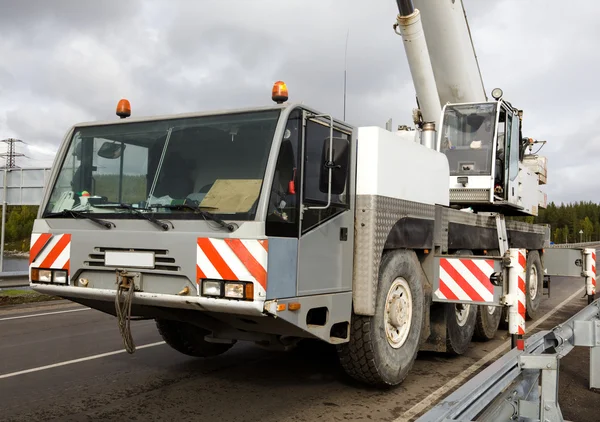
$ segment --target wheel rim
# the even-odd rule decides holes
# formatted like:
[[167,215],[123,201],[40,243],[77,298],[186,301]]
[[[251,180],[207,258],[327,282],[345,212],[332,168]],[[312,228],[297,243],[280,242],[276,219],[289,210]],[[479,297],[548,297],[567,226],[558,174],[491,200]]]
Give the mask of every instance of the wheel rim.
[[412,318],[412,310],[413,306],[411,293],[408,284],[404,278],[399,277],[394,280],[387,294],[385,305],[385,328],[387,340],[391,347],[396,348],[400,348],[405,342],[409,334]]
[[459,326],[464,326],[466,323],[469,315],[470,309],[470,305],[468,304],[456,304],[455,307],[456,316],[457,322]]
[[529,277],[529,289],[530,297],[533,301],[536,298],[538,290],[538,276],[537,269],[534,264],[531,267],[531,271]]

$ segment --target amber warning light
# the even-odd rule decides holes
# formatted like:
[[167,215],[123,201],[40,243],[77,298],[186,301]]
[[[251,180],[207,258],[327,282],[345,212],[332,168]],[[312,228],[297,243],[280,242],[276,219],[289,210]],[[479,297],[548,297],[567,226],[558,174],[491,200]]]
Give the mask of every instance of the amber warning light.
[[130,116],[131,114],[131,109],[130,102],[126,99],[121,99],[118,103],[116,110],[116,114],[121,118],[126,118]]
[[282,81],[278,81],[273,85],[272,94],[272,100],[278,104],[282,104],[284,102],[288,100],[288,90],[286,84]]

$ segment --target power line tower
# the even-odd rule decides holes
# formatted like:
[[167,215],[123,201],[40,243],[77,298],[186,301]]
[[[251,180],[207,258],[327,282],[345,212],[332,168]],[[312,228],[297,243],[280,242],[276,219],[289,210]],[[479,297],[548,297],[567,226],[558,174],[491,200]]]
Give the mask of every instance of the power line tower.
[[26,154],[18,153],[16,152],[15,143],[25,143],[22,141],[17,139],[11,138],[0,141],[7,144],[7,151],[4,153],[0,153],[0,157],[4,157],[6,160],[5,168],[11,169],[16,167],[16,157],[22,157]]

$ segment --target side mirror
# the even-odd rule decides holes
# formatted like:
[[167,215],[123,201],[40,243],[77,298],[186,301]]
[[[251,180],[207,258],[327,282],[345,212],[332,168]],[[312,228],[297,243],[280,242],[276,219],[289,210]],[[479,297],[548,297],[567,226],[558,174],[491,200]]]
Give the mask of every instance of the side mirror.
[[319,190],[323,193],[329,193],[329,173],[331,169],[331,195],[337,195],[342,194],[345,190],[348,172],[349,158],[349,140],[347,139],[334,137],[331,142],[333,149],[330,157],[330,139],[326,138],[323,143],[322,154],[321,160],[323,164],[320,171],[319,182]]
[[101,157],[107,159],[113,159],[120,158],[126,146],[125,144],[115,143],[117,142],[110,142],[108,141],[103,143],[99,150],[97,154]]

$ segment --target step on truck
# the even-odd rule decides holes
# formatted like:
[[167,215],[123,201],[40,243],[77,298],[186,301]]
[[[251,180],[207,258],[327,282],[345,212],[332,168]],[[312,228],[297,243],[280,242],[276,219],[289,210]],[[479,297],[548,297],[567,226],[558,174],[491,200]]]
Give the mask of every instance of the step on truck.
[[[31,236],[30,281],[33,290],[65,298],[115,316],[127,351],[136,351],[129,324],[135,318],[154,319],[164,341],[176,351],[201,358],[223,354],[241,340],[267,347],[290,349],[304,339],[317,339],[336,346],[342,367],[355,379],[378,386],[397,386],[408,374],[419,349],[462,355],[473,338],[492,339],[502,324],[510,323],[509,332],[522,339],[524,321],[537,316],[544,291],[544,247],[548,245],[548,227],[505,219],[509,215],[536,215],[540,176],[523,163],[529,160],[539,162],[539,156],[524,153],[530,139],[522,137],[520,112],[499,96],[490,101],[445,104],[435,122],[420,117],[415,131],[417,143],[405,134],[376,127],[357,127],[309,106],[288,102],[287,86],[279,80],[273,87],[272,106],[132,119],[129,101],[121,100],[116,110],[120,120],[77,124],[67,132],[57,154]],[[415,18],[419,10],[400,10],[398,33],[407,38],[403,17]],[[500,137],[508,158],[496,156]],[[533,197],[523,194],[523,188],[533,186]]]

